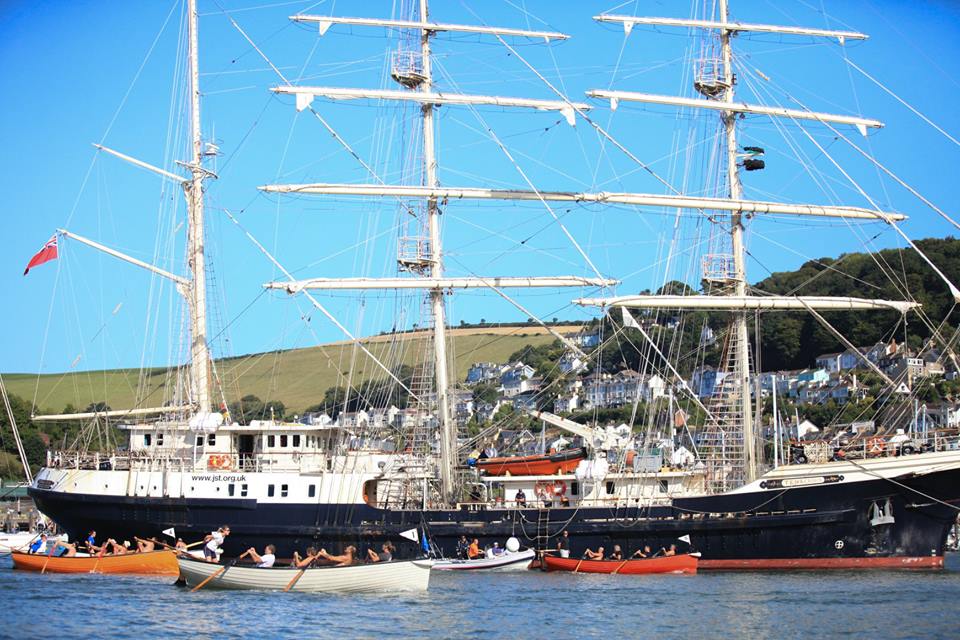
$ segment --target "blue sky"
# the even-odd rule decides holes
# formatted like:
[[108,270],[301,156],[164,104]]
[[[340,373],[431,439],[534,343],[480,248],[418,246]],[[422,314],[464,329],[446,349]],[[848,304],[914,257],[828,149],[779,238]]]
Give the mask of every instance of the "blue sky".
[[[176,69],[182,7],[174,2],[3,2],[0,13],[2,115],[5,250],[0,258],[0,282],[11,310],[1,316],[0,371],[46,371],[163,364],[182,358],[180,306],[168,285],[67,240],[59,262],[21,276],[29,257],[61,226],[182,273],[183,205],[177,191],[154,176],[94,151],[95,141],[172,170],[185,153],[179,125],[182,103],[169,97],[182,83]],[[259,287],[280,275],[221,212],[226,207],[297,276],[392,275],[398,217],[396,202],[338,198],[279,198],[258,193],[255,186],[275,182],[370,182],[369,176],[307,112],[296,114],[291,99],[270,94],[278,79],[212,2],[200,1],[204,136],[217,139],[223,153],[215,167],[221,179],[209,184],[208,245],[215,269],[211,323],[218,355],[233,355],[342,339],[342,334],[304,302]],[[853,129],[843,131],[936,204],[951,212],[960,149],[848,65],[837,42],[746,34],[735,40],[743,100],[787,103],[792,98],[817,111],[864,114],[887,124],[864,141]],[[518,52],[574,100],[593,87],[691,96],[686,31],[638,29],[626,40],[621,29],[589,19],[616,6],[594,1],[488,0],[481,3],[436,2],[434,20],[490,24],[560,30],[574,37],[557,45],[522,43]],[[584,121],[571,129],[553,113],[443,107],[438,118],[440,180],[448,186],[526,186],[519,172],[483,131],[491,127],[539,189],[663,192],[663,187],[622,154],[601,142]],[[960,113],[954,104],[960,87],[950,62],[960,58],[960,4],[949,2],[912,3],[857,0],[833,2],[825,16],[818,2],[732,2],[736,20],[861,30],[872,37],[864,43],[848,43],[844,54],[953,135],[960,135]],[[312,14],[396,16],[393,2],[221,2],[285,75],[304,84],[390,88],[384,60],[398,42],[376,29],[335,27],[324,37],[285,18],[309,6]],[[541,204],[450,203],[443,216],[448,272],[455,275],[592,274]],[[619,294],[655,287],[667,276],[696,281],[697,264],[710,245],[702,220],[682,219],[669,274],[665,270],[667,247],[675,233],[673,212],[640,212],[626,208],[557,206],[554,210],[603,274],[622,279]],[[660,175],[689,193],[708,193],[710,146],[688,137],[690,131],[716,134],[716,112],[678,114],[674,108],[623,105],[614,113],[596,101],[592,117]],[[743,177],[748,196],[799,202],[867,203],[791,124],[785,135],[767,119],[752,116],[742,122],[742,142],[766,147],[768,169]],[[895,233],[881,226],[758,219],[750,223],[750,280],[844,251],[903,246]],[[448,91],[553,98],[546,86],[496,42],[477,37],[436,38],[438,86]],[[400,183],[405,148],[398,133],[412,116],[391,105],[316,101],[316,108],[387,182]],[[809,129],[880,205],[912,216],[903,228],[913,238],[949,235],[951,227],[814,123]],[[331,310],[358,334],[365,335],[415,323],[409,296],[383,295],[324,297]],[[492,294],[471,293],[450,302],[450,323],[523,320],[525,316]],[[521,301],[541,317],[590,318],[595,312],[569,306],[569,299],[594,292],[573,290],[520,296]],[[612,13],[687,17],[686,2],[627,2]],[[815,169],[812,176],[793,156],[798,149]],[[691,159],[674,152],[691,144]]]

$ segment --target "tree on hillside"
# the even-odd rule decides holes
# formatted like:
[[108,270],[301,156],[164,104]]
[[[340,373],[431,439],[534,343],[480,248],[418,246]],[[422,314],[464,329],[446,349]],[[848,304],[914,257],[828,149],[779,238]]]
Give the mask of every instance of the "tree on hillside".
[[271,401],[265,402],[255,395],[249,394],[244,396],[237,402],[231,403],[228,408],[232,418],[242,425],[249,425],[253,420],[274,419],[281,420],[285,414],[285,404],[280,401]]

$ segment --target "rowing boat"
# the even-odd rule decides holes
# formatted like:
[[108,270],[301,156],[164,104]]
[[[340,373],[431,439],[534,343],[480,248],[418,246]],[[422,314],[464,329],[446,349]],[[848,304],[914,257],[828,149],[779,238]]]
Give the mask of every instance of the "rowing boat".
[[345,566],[317,567],[302,570],[292,567],[277,567],[265,568],[214,563],[182,557],[178,561],[181,576],[189,587],[193,588],[203,583],[204,588],[248,590],[285,590],[303,592],[365,592],[388,591],[425,591],[428,587],[432,560],[399,561]]
[[539,455],[504,457],[489,458],[477,460],[476,467],[489,475],[551,475],[571,472],[576,469],[580,461],[586,458],[586,451],[582,448],[576,448],[548,454]]
[[619,574],[633,575],[666,573],[691,574],[697,573],[698,556],[693,554],[680,555],[652,558],[621,560],[581,560],[570,558],[564,558],[548,555],[543,558],[547,571],[564,571],[580,573]]
[[460,571],[503,571],[526,570],[536,554],[532,548],[520,551],[512,552],[506,551],[500,555],[471,559],[461,559],[441,560],[434,563],[433,568],[437,570]]
[[14,550],[11,554],[15,569],[31,571],[58,573],[140,574],[151,575],[177,575],[178,569],[175,552],[168,550],[131,553],[119,555],[91,556],[86,554],[69,557],[50,556],[45,554],[30,554]]

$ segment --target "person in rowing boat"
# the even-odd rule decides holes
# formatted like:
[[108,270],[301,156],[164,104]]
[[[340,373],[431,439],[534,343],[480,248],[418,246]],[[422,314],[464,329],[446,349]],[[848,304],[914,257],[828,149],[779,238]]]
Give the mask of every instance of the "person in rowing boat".
[[342,555],[332,555],[327,553],[325,549],[321,549],[318,555],[323,558],[331,562],[335,563],[334,566],[348,566],[353,564],[355,559],[356,549],[357,548],[352,545],[347,546]]
[[91,530],[85,540],[85,546],[89,554],[93,555],[100,552],[101,548],[96,545],[96,530]]
[[306,551],[306,556],[301,557],[298,551],[294,551],[292,566],[299,569],[308,568],[314,564],[318,556],[316,549],[312,546],[309,546]]
[[177,538],[175,545],[175,549],[178,551],[185,551],[189,548],[182,538]]
[[56,540],[49,552],[48,555],[55,557],[75,557],[77,553],[76,545],[60,540]]
[[596,552],[595,552],[588,548],[584,551],[583,559],[592,560],[604,560],[604,547],[600,546]]
[[664,550],[662,548],[663,554],[663,556],[668,557],[675,556],[676,554],[676,546],[675,544],[671,544],[669,548]]
[[623,560],[623,556],[622,551],[620,545],[615,545],[613,550],[611,554],[606,558],[609,560],[619,561]]
[[110,537],[104,545],[104,551],[103,555],[124,555],[130,552],[129,548],[130,546],[130,542],[125,540],[122,545],[118,543]]
[[392,560],[393,545],[388,541],[382,544],[382,549],[380,553],[373,551],[373,549],[368,549],[368,557],[371,562],[388,562]]
[[230,534],[230,528],[227,526],[223,526],[209,534],[204,538],[205,544],[203,549],[205,562],[217,562],[219,550],[223,543],[225,538]]
[[643,559],[651,557],[652,552],[650,546],[646,545],[641,549],[635,551],[631,558],[638,558]]
[[46,551],[47,543],[47,536],[44,532],[29,546],[28,551],[31,554],[41,554]]
[[560,557],[565,558],[569,558],[569,532],[565,529],[560,535],[558,539],[556,549]]
[[250,547],[246,553],[255,561],[257,568],[272,568],[276,560],[275,551],[275,545],[269,544],[265,546],[263,555],[258,554],[254,547]]

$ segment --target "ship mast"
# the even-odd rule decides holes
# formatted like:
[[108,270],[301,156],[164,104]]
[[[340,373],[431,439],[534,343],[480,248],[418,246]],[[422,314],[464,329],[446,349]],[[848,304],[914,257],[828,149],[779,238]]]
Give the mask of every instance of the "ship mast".
[[203,181],[209,174],[202,166],[203,153],[200,124],[200,100],[198,46],[198,21],[196,0],[188,0],[188,28],[190,83],[190,116],[192,135],[192,154],[190,164],[186,166],[190,170],[192,178],[183,184],[188,207],[188,264],[192,274],[191,282],[187,296],[190,320],[191,378],[192,398],[199,414],[205,414],[211,411],[209,380],[209,354],[206,336],[206,281],[204,247],[204,216]]
[[[744,452],[745,479],[749,482],[756,478],[757,473],[756,446],[754,434],[750,384],[748,317],[746,312],[735,312],[731,321],[731,330],[734,335],[730,345],[733,350],[732,358],[733,364],[734,388],[739,391],[740,414]],[[725,111],[722,116],[726,138],[728,193],[730,200],[741,200],[743,196],[739,173],[736,120],[738,115],[736,111]],[[742,297],[747,293],[743,235],[744,231],[742,211],[732,212],[730,229],[733,264],[733,294]],[[729,104],[735,102],[735,76],[732,63],[731,29],[723,28],[720,33],[725,90],[724,101]],[[729,21],[728,0],[719,0],[720,22],[725,24]]]
[[[440,471],[442,496],[450,501],[454,493],[454,466],[456,462],[456,445],[457,431],[451,416],[449,404],[449,384],[447,367],[445,303],[443,289],[438,287],[429,290],[430,305],[433,323],[433,348],[435,387],[437,402],[437,415],[440,431]],[[426,101],[421,107],[424,174],[424,185],[430,189],[438,187],[433,104]],[[427,197],[427,221],[429,244],[429,273],[432,278],[439,279],[443,277],[442,251],[438,202],[437,197]],[[432,89],[432,76],[430,38],[432,32],[421,28],[421,39],[422,80],[418,88],[420,92],[430,93]],[[428,0],[419,0],[420,23],[429,23]]]

